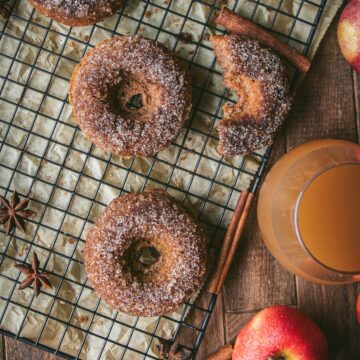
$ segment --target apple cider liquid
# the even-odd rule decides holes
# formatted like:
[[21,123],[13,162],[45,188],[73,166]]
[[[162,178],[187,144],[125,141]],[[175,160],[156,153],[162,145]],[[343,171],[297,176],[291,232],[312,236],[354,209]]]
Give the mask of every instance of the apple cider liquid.
[[360,272],[360,164],[353,163],[335,166],[323,172],[312,180],[300,197],[296,215],[298,234],[308,252],[323,265],[332,269],[343,272]]

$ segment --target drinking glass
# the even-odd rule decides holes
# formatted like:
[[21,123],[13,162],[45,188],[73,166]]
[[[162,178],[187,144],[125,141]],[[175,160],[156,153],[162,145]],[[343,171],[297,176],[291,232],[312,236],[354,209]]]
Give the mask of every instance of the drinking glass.
[[[329,207],[323,208],[333,198],[337,199],[333,209],[337,210],[349,205],[351,209],[360,209],[360,145],[345,141],[328,139],[310,142],[296,148],[283,156],[272,168],[266,177],[260,191],[258,206],[258,220],[264,242],[270,251],[284,267],[297,275],[313,282],[331,284],[342,284],[360,281],[360,211],[356,214],[352,212],[350,218],[358,217],[358,221],[346,222],[348,214],[340,214],[338,221],[332,221],[327,224],[330,235],[329,240],[316,235],[318,231],[316,220],[319,216],[323,222]],[[356,231],[358,240],[347,243],[349,238],[337,233],[343,230],[346,223],[347,227],[345,233]],[[317,201],[317,191],[326,194],[326,202]],[[304,195],[309,198],[311,190],[314,197],[313,203],[307,199],[306,209]],[[303,231],[306,227],[306,221],[314,232]],[[326,179],[324,188],[319,187],[321,181]],[[304,228],[300,229],[301,220],[305,223]],[[334,243],[333,237],[342,239]],[[349,203],[341,204],[344,192],[344,201]],[[347,185],[348,181],[352,184],[350,189]],[[350,172],[351,178],[346,178]],[[334,179],[329,176],[336,175]]]

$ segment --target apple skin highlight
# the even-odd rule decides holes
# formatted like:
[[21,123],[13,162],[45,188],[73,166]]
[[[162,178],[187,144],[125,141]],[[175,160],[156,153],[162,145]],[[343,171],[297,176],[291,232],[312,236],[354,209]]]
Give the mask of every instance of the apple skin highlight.
[[236,340],[232,358],[234,360],[265,359],[278,359],[282,358],[286,360],[328,360],[328,347],[326,339],[319,327],[305,314],[298,309],[285,306],[273,306],[263,310],[254,316],[250,321],[240,332]]
[[340,17],[337,32],[338,40],[340,47],[342,53],[347,62],[354,68],[354,70],[360,73],[360,0],[351,0],[346,6],[343,11]]

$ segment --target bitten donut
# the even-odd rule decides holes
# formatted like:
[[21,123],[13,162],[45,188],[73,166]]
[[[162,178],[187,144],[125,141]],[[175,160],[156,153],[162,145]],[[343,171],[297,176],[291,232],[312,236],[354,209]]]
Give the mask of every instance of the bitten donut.
[[224,71],[224,82],[227,87],[236,92],[238,99],[237,104],[226,103],[223,108],[223,118],[218,125],[218,129],[220,141],[218,149],[219,153],[226,156],[242,155],[261,148],[272,143],[274,135],[284,121],[290,109],[291,99],[285,67],[279,57],[269,49],[263,46],[257,41],[236,35],[226,35],[222,36],[212,36],[211,40],[219,63]]
[[[203,230],[192,217],[180,204],[164,191],[152,189],[139,194],[133,193],[121,196],[111,202],[97,220],[88,235],[84,252],[85,267],[90,282],[100,297],[114,308],[135,316],[158,316],[174,310],[181,304],[189,300],[203,282],[206,272],[207,253],[206,249],[207,243]],[[141,255],[145,249],[151,249],[156,255],[152,262],[142,261]]]
[[112,15],[122,6],[124,0],[29,0],[30,3],[38,10],[45,15],[55,20],[60,23],[71,26],[80,26],[91,25],[103,20]]
[[[87,138],[98,146],[116,155],[129,156],[151,156],[164,148],[177,137],[182,127],[191,114],[191,101],[192,97],[190,77],[177,58],[156,41],[139,36],[125,36],[105,40],[89,51],[74,71],[70,85],[70,99],[77,122]],[[136,108],[129,105],[135,95],[141,98],[141,106]]]

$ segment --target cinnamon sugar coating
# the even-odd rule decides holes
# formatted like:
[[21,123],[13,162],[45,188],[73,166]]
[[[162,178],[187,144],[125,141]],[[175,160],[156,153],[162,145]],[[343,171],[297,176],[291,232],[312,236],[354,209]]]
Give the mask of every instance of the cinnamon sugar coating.
[[285,68],[280,58],[273,52],[256,41],[237,35],[225,35],[223,36],[212,36],[211,40],[219,63],[223,69],[225,86],[236,92],[238,99],[236,104],[226,103],[223,108],[223,120],[218,124],[218,129],[220,141],[218,149],[219,153],[226,156],[242,155],[261,148],[272,143],[274,135],[284,121],[290,109],[291,99],[288,80]]
[[[128,156],[151,156],[166,147],[178,135],[186,120],[190,117],[192,106],[192,97],[190,77],[177,58],[156,41],[139,36],[124,36],[103,41],[92,50],[88,51],[84,58],[75,69],[71,79],[70,88],[70,100],[78,123],[87,138],[98,146],[117,155]],[[129,102],[132,97],[141,93],[142,107],[137,109],[129,108]]]
[[80,26],[91,25],[103,20],[112,15],[123,5],[123,0],[29,0],[30,3],[43,14],[55,20],[60,23],[71,26]]
[[[138,316],[158,316],[174,310],[181,304],[189,300],[205,279],[207,255],[206,249],[207,243],[203,230],[192,217],[180,204],[164,191],[152,189],[141,193],[133,193],[121,196],[110,203],[94,224],[88,235],[84,252],[85,267],[90,282],[100,297],[106,301],[109,305],[126,313]],[[141,250],[148,247],[155,248],[158,253],[157,261],[149,266],[139,260]]]

